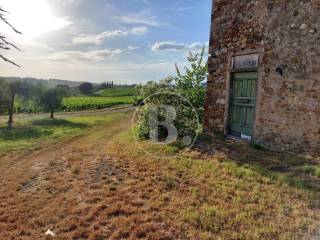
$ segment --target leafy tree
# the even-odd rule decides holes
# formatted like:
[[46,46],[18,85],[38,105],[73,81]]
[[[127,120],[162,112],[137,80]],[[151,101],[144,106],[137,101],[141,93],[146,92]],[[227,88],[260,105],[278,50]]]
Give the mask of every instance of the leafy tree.
[[79,89],[82,94],[87,95],[91,94],[93,90],[93,84],[86,82],[81,84],[80,83]]
[[[172,106],[176,111],[176,116],[174,124],[178,131],[179,136],[193,135],[200,130],[200,127],[195,119],[194,109],[196,112],[200,120],[202,122],[204,110],[205,88],[203,87],[203,83],[206,79],[207,73],[207,64],[204,60],[205,47],[199,54],[189,53],[188,62],[189,67],[185,66],[185,73],[181,72],[176,64],[176,68],[177,76],[173,77],[169,77],[159,82],[149,82],[145,85],[139,87],[139,93],[136,102],[144,105],[140,110],[138,116],[138,136],[142,138],[148,138],[150,135],[150,114],[154,105],[161,109],[161,106]],[[165,112],[160,110],[158,117],[161,119],[165,119]],[[159,137],[165,137],[166,133],[163,129],[159,129]],[[174,94],[156,94],[158,93],[176,93]],[[185,98],[187,102],[180,101]]]
[[194,54],[190,51],[188,58],[188,63],[190,67],[184,66],[185,73],[182,73],[177,65],[175,65],[176,69],[177,76],[173,78],[174,83],[181,95],[187,98],[190,102],[196,109],[201,119],[204,113],[205,95],[206,91],[203,84],[207,77],[207,64],[204,60],[205,47],[204,46],[200,54]]
[[15,112],[19,113],[23,112],[24,113],[34,113],[39,112],[42,110],[38,102],[40,94],[46,89],[47,89],[46,85],[43,83],[33,83],[27,80],[26,79],[28,86],[28,95],[26,96],[22,96],[18,95],[16,99],[14,104],[15,108]]
[[[5,50],[10,50],[13,48],[20,50],[18,47],[11,42],[7,40],[5,35],[1,33],[0,34],[0,49]],[[3,22],[11,28],[15,33],[20,34],[22,33],[19,31],[10,24],[5,15],[6,15],[7,11],[0,7],[0,22]],[[5,55],[0,54],[0,58],[5,61],[10,63],[18,67],[21,67],[13,61],[4,56]]]
[[47,111],[50,112],[50,118],[53,119],[54,117],[54,112],[61,107],[63,98],[66,94],[66,92],[62,88],[57,86],[56,88],[52,89],[48,89],[43,92],[40,97],[39,102],[42,107]]
[[135,102],[143,103],[144,100],[148,98],[152,95],[158,92],[163,91],[174,91],[174,87],[172,83],[173,78],[172,77],[168,77],[163,79],[158,82],[150,81],[143,85],[139,85],[136,87],[138,93],[136,97],[135,95]]
[[6,87],[7,97],[6,99],[8,112],[9,116],[8,125],[8,130],[11,130],[12,128],[13,122],[14,106],[15,100],[17,95],[23,97],[27,98],[30,94],[30,84],[29,84],[26,82],[16,81],[12,81],[14,82],[8,82]]
[[66,96],[72,95],[71,94],[71,90],[70,86],[62,84],[56,86],[57,91],[65,97]]

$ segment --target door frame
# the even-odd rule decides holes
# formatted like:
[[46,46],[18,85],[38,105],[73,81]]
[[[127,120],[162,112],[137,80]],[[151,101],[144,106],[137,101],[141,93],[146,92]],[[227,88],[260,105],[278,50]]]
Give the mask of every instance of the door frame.
[[[226,85],[226,102],[225,106],[224,127],[224,133],[226,136],[229,135],[229,123],[230,115],[231,93],[231,85],[232,77],[233,73],[242,72],[257,72],[256,89],[256,97],[253,122],[252,137],[251,141],[256,141],[257,139],[258,128],[257,124],[257,120],[260,116],[260,112],[259,107],[261,99],[261,80],[264,76],[264,69],[261,63],[265,51],[262,47],[257,49],[252,49],[235,52],[228,54],[227,65],[225,73]],[[248,55],[252,54],[258,54],[258,68],[250,69],[233,70],[233,57],[237,56]]]

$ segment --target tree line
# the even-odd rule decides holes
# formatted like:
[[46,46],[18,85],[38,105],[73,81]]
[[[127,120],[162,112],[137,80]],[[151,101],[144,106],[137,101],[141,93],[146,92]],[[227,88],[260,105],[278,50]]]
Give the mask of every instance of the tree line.
[[8,115],[7,129],[11,130],[13,126],[13,118],[15,111],[16,113],[15,106],[16,102],[18,99],[25,103],[32,101],[42,110],[50,113],[50,118],[54,119],[54,112],[61,107],[62,103],[62,99],[70,94],[70,88],[65,85],[58,85],[54,88],[47,88],[40,84],[36,85],[25,81],[7,81],[3,79],[0,79],[0,114],[4,114]]
[[[77,87],[72,88],[67,85],[58,85],[54,88],[50,88],[43,84],[37,84],[27,81],[17,80],[13,81],[0,78],[0,115],[8,115],[8,122],[7,126],[8,130],[11,130],[13,126],[13,117],[15,112],[33,112],[44,111],[50,113],[50,118],[53,119],[56,111],[62,107],[63,102],[63,98],[72,96],[83,95],[91,95],[98,90],[103,89],[101,85],[100,86],[87,82],[82,83]],[[114,86],[112,82],[108,82],[107,86]],[[33,107],[28,106],[29,104]]]
[[109,81],[101,83],[100,88],[101,89],[114,88],[115,86],[113,81]]

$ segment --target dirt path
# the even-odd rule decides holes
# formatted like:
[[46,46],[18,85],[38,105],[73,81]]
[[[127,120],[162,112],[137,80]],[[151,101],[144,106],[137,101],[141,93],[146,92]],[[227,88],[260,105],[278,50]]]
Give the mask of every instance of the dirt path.
[[116,122],[108,126],[101,126],[84,137],[80,137],[50,146],[26,156],[21,155],[10,159],[3,159],[0,168],[1,173],[0,186],[0,240],[19,239],[53,239],[45,234],[49,228],[55,235],[54,239],[90,239],[100,240],[105,239],[123,239],[127,238],[134,239],[146,238],[153,239],[176,239],[173,227],[166,226],[157,208],[148,202],[152,192],[157,190],[153,181],[157,172],[141,171],[141,167],[125,159],[119,159],[108,156],[108,141],[112,140],[113,136],[125,128],[128,123],[128,119],[123,119],[123,122]]

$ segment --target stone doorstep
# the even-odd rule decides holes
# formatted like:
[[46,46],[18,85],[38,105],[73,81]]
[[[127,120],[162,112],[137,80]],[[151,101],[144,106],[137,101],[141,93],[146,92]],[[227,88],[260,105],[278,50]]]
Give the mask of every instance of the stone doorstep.
[[229,134],[225,136],[228,137],[226,138],[240,142],[243,142],[250,143],[252,140],[247,139],[235,136]]

